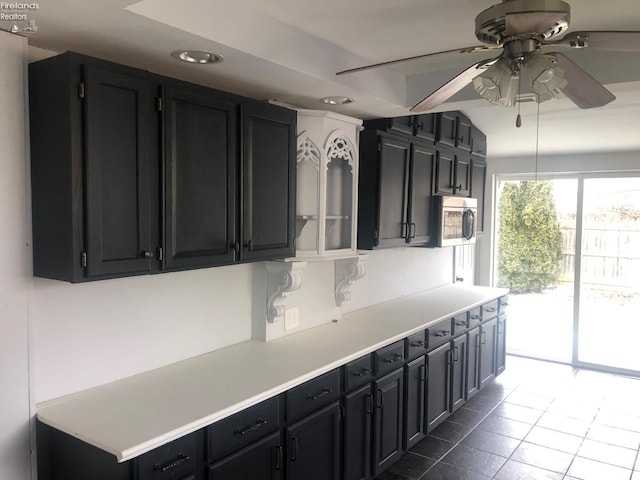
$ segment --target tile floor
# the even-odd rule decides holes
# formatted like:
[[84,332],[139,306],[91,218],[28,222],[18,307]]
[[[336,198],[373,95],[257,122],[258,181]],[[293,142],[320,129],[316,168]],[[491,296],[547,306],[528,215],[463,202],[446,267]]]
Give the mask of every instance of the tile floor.
[[438,427],[380,476],[377,480],[600,480],[640,480],[640,380],[573,368],[567,366],[509,356],[505,372]]

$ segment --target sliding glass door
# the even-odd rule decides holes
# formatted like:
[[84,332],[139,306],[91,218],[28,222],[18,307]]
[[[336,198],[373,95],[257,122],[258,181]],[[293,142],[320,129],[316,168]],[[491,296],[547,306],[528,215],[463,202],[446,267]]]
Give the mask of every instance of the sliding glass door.
[[584,178],[583,191],[582,225],[579,312],[577,327],[576,358],[578,362],[625,370],[640,371],[640,177],[635,177],[621,178]]
[[624,372],[640,372],[640,319],[638,315],[640,308],[640,177],[591,177],[581,176],[533,179],[521,178],[500,178],[497,184],[495,254],[495,285],[511,289],[507,349],[509,353]]

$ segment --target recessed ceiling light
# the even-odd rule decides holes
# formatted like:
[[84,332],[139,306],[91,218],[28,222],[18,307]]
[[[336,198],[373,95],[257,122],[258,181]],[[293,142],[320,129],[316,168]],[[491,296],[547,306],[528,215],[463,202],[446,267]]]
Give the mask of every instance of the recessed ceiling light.
[[356,101],[354,98],[342,96],[331,96],[327,97],[324,97],[320,99],[321,102],[330,105],[343,105],[353,103]]
[[181,60],[188,63],[201,64],[209,64],[218,63],[222,62],[224,58],[222,55],[202,50],[185,50],[181,51],[176,51],[172,52],[172,56],[177,59]]

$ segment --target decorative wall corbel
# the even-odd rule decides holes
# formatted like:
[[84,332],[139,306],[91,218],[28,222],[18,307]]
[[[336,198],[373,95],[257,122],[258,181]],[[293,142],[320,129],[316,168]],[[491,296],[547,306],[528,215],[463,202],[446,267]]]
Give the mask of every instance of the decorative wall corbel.
[[351,294],[348,290],[354,282],[364,277],[366,273],[366,265],[368,261],[368,255],[359,255],[352,257],[334,260],[334,275],[335,297],[336,305],[341,306],[343,302],[347,301],[351,299]]
[[265,267],[267,271],[267,301],[266,305],[268,322],[272,323],[285,315],[285,306],[282,304],[283,300],[301,287],[303,275],[301,274],[306,266],[306,262],[265,262]]

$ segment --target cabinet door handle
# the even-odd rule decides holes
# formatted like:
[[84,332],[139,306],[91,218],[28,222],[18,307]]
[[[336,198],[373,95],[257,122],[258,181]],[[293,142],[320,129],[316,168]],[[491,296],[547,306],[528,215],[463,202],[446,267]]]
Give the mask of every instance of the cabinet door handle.
[[408,224],[403,222],[399,225],[401,225],[401,232],[400,237],[403,238],[407,238],[408,234],[408,227],[407,229]]
[[282,466],[283,453],[283,449],[281,445],[279,445],[275,447],[274,456],[274,469],[277,471],[281,470]]
[[291,440],[291,454],[290,461],[295,462],[297,458],[297,456],[298,442],[297,437],[292,437]]
[[490,312],[495,312],[496,310],[496,308],[494,307],[489,307],[485,309],[485,311]]
[[481,343],[482,345],[486,344],[487,339],[486,332],[487,331],[483,331],[482,333],[481,331]]
[[258,417],[253,425],[248,426],[242,429],[238,428],[234,429],[234,434],[243,436],[249,433],[258,429],[267,424],[267,420],[264,419],[260,417]]
[[310,400],[314,401],[332,392],[334,390],[331,388],[323,388],[320,392],[314,395],[310,394],[308,394],[306,398]]
[[503,334],[504,332],[504,324],[501,320],[497,325],[497,333],[499,334]]
[[466,323],[468,322],[461,320],[457,320],[456,322],[456,326],[460,326],[461,327],[466,326]]
[[444,337],[450,335],[450,331],[448,330],[443,330],[439,332],[434,334],[434,336],[439,337]]
[[176,458],[164,464],[157,463],[152,466],[154,472],[166,472],[171,470],[177,467],[186,461],[190,460],[190,457],[181,452],[177,454]]
[[479,315],[473,315],[472,314],[471,319],[476,320],[480,320],[481,318],[481,316]]
[[457,346],[455,346],[453,352],[453,361],[455,362],[459,361],[459,347]]
[[383,409],[384,407],[384,400],[383,393],[382,389],[377,389],[377,394],[378,392],[377,399],[377,403],[376,407],[379,409]]
[[362,377],[372,373],[372,370],[370,368],[364,367],[360,370],[351,372],[352,376]]
[[427,379],[427,369],[426,365],[421,365],[420,368],[420,374],[419,372],[420,377],[419,378],[421,383],[425,383]]
[[451,349],[447,351],[447,357],[446,362],[448,366],[451,366],[453,362],[453,352]]
[[416,224],[412,222],[412,223],[409,224],[409,238],[413,239],[414,238],[416,237]]
[[367,394],[365,398],[366,404],[366,414],[372,414],[373,412],[373,397],[371,394]]
[[418,341],[414,341],[411,343],[411,347],[423,347],[425,343],[424,341],[420,340]]
[[251,240],[245,242],[244,246],[249,252],[253,252],[253,250],[254,248]]
[[392,356],[393,357],[388,357],[383,360],[384,363],[390,363],[388,364],[394,363],[402,359],[403,359],[403,355],[397,353]]
[[234,250],[234,251],[237,256],[240,252],[240,245],[239,241],[235,241],[235,242],[230,244],[230,248]]
[[423,130],[424,128],[424,124],[422,122],[418,122],[420,123],[417,123],[416,128],[418,130]]
[[141,252],[141,257],[146,258],[150,258],[154,255],[153,254],[152,252],[148,250],[145,250]]

